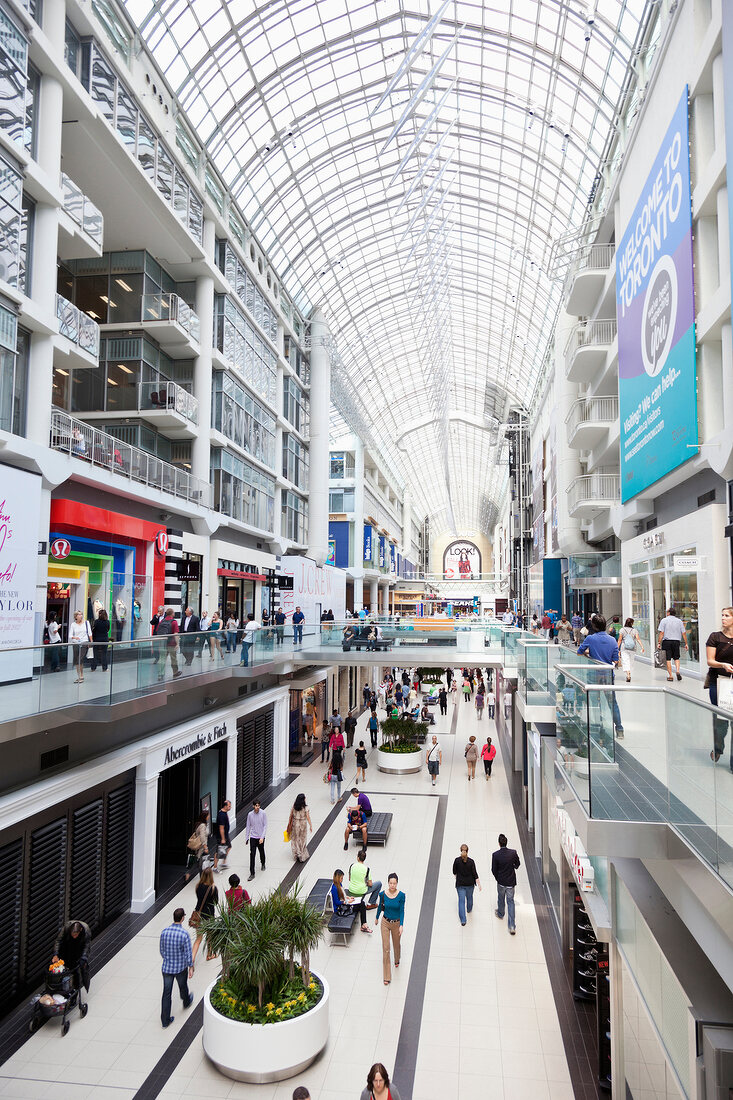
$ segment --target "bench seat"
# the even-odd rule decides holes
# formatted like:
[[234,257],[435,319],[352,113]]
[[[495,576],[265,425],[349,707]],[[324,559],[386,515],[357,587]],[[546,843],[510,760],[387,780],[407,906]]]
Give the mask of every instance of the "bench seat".
[[[371,817],[367,821],[367,826],[368,846],[375,844],[385,845],[391,829],[393,814],[390,812],[374,812]],[[351,836],[358,847],[362,847],[362,840],[361,833],[357,832]]]

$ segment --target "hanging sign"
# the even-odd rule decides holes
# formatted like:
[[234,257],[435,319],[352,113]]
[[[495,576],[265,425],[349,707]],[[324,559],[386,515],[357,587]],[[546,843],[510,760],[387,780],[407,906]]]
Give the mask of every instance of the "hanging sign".
[[71,544],[69,540],[61,538],[57,538],[52,542],[50,550],[52,557],[59,560],[62,560],[68,557],[71,551]]

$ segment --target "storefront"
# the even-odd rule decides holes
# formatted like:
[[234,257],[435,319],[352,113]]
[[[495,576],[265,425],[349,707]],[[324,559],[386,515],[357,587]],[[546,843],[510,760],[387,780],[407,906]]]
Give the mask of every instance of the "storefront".
[[690,671],[703,673],[705,664],[704,641],[711,632],[720,627],[720,609],[728,603],[727,543],[724,536],[725,518],[724,506],[713,504],[699,510],[694,514],[658,527],[623,544],[622,559],[625,615],[632,616],[648,656],[656,647],[657,627],[669,608],[673,608],[683,621],[687,634],[689,649],[681,648],[681,661]]
[[257,571],[255,566],[218,558],[217,572],[218,582],[218,606],[225,622],[228,618],[233,617],[243,623],[250,612],[257,614],[260,609],[255,604],[255,586],[258,581],[262,583],[267,581],[267,576]]
[[177,576],[181,586],[181,606],[182,610],[190,606],[194,615],[200,617],[202,609],[202,583],[203,555],[189,553],[184,551],[176,564]]
[[54,612],[62,627],[62,639],[67,640],[69,624],[77,610],[90,622],[104,609],[111,623],[110,640],[119,641],[147,635],[153,608],[163,602],[165,583],[165,553],[167,538],[165,527],[116,512],[64,499],[53,499],[51,503],[48,566],[47,613]]
[[[312,751],[319,751],[320,733],[323,720],[328,717],[327,700],[327,678],[324,670],[323,677],[315,683],[307,679],[291,681],[289,693],[289,763],[298,767],[310,762]],[[308,741],[315,744],[315,750],[309,748]]]

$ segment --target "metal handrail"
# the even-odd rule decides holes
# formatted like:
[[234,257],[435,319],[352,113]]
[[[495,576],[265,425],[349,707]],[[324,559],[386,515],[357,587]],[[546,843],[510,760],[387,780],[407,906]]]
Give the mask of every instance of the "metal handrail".
[[619,405],[617,396],[598,397],[580,398],[573,403],[566,417],[567,437],[569,441],[580,424],[594,422],[612,422],[618,419]]
[[579,272],[590,269],[605,270],[609,268],[613,261],[616,247],[612,244],[595,244],[585,244],[578,249],[571,261],[567,276],[568,282]]
[[63,410],[53,407],[50,434],[50,447],[126,478],[158,489],[207,508],[211,508],[211,486],[189,473],[82,421],[75,419]]
[[610,346],[617,335],[617,323],[615,319],[605,319],[601,320],[582,321],[572,327],[563,351],[567,369],[574,353],[582,347],[593,346]]
[[620,476],[615,474],[594,474],[578,476],[567,488],[568,506],[571,509],[576,505],[585,501],[597,501],[610,504],[618,503],[620,499]]

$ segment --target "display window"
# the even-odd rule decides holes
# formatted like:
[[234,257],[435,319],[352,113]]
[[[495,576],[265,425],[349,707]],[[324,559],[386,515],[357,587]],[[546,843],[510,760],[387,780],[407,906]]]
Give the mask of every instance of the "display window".
[[658,625],[665,616],[668,608],[673,608],[682,620],[686,630],[689,648],[680,647],[680,664],[697,669],[700,663],[698,574],[694,572],[682,572],[674,568],[675,557],[697,557],[697,550],[694,546],[680,549],[670,553],[656,556],[647,561],[632,563],[630,567],[631,581],[631,613],[645,649],[649,653],[656,649]]

